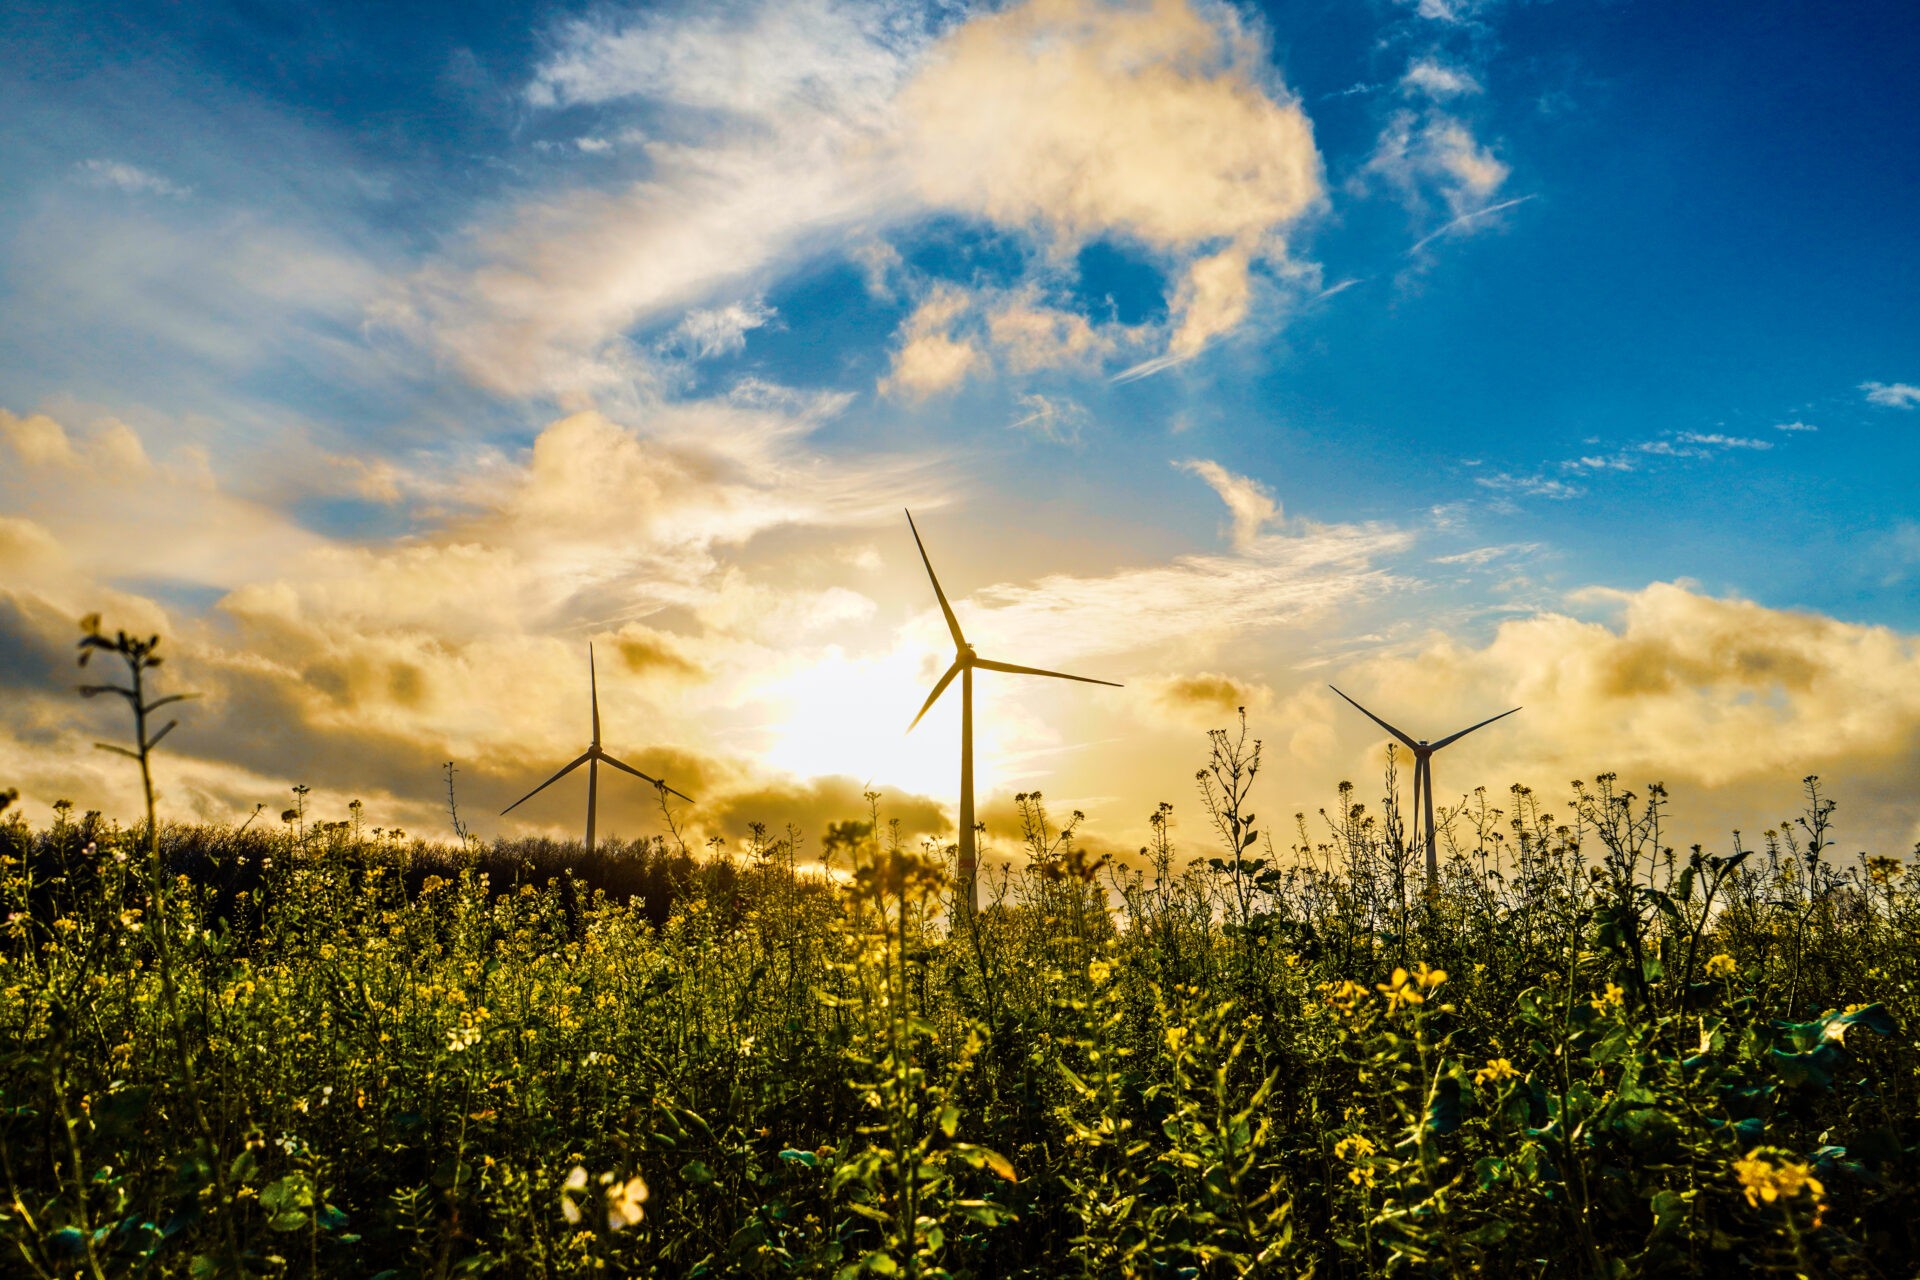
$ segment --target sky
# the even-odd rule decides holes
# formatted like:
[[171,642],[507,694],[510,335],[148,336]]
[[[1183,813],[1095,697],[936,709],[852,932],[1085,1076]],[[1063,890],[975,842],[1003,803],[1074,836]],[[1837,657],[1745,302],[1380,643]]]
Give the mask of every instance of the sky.
[[[1525,783],[1562,814],[1575,777],[1668,785],[1675,841],[1725,849],[1783,821],[1812,773],[1838,802],[1841,846],[1899,853],[1920,838],[1920,263],[1920,92],[1912,5],[1368,0],[1261,5],[1194,0],[752,0],[596,5],[29,4],[0,17],[0,775],[36,821],[59,799],[130,818],[138,780],[92,742],[116,731],[112,709],[75,696],[77,618],[165,635],[168,688],[194,690],[159,773],[164,816],[215,822],[278,814],[301,783],[313,814],[448,836],[444,763],[454,761],[461,816],[481,836],[578,833],[585,782],[572,777],[504,819],[498,812],[586,745],[591,644],[610,751],[695,797],[677,816],[694,840],[859,816],[869,789],[910,834],[951,838],[957,779],[957,698],[904,731],[952,654],[902,510],[911,508],[968,637],[984,656],[1124,683],[1122,690],[983,672],[977,691],[980,808],[994,848],[1011,845],[1013,794],[1037,789],[1098,848],[1137,848],[1160,800],[1187,852],[1210,852],[1192,775],[1240,706],[1266,751],[1257,795],[1269,814],[1317,813],[1344,778],[1377,807],[1386,741],[1329,683],[1422,738],[1524,707],[1436,759],[1439,800]],[[665,831],[652,789],[616,775],[602,782],[601,832]]]

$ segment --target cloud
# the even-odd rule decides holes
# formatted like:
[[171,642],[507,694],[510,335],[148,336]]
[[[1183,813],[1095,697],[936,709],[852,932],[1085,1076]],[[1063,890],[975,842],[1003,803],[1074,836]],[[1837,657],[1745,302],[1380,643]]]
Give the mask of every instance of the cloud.
[[1423,236],[1408,249],[1408,257],[1416,256],[1431,243],[1459,232],[1465,228],[1476,225],[1488,218],[1534,200],[1537,196],[1530,194],[1501,201],[1472,210],[1450,219],[1439,227]]
[[1792,422],[1775,424],[1773,430],[1793,433],[1810,432],[1816,432],[1821,429],[1817,426],[1796,420]]
[[1449,25],[1461,25],[1472,21],[1489,0],[1394,0],[1397,4],[1413,8],[1419,17],[1426,20]]
[[1095,329],[1083,315],[1039,303],[1035,290],[1028,288],[1009,297],[986,313],[987,336],[1015,374],[1089,363],[1113,352],[1117,342],[1111,334]]
[[1285,260],[1284,232],[1317,205],[1322,195],[1320,160],[1305,113],[1271,80],[1259,42],[1225,6],[1200,10],[1176,0],[1133,9],[1081,0],[1032,0],[1004,11],[975,18],[945,36],[901,97],[921,191],[935,205],[972,211],[1001,226],[1033,227],[1063,251],[1091,239],[1118,235],[1182,257],[1169,354],[1184,358],[1240,324],[1248,312],[1253,264]]
[[[1274,79],[1261,42],[1229,7],[1164,0],[1142,9],[1085,0],[1038,0],[950,23],[859,0],[763,1],[562,22],[524,97],[536,112],[582,107],[645,118],[649,132],[624,161],[607,155],[593,182],[533,192],[490,212],[374,308],[381,327],[439,348],[480,385],[504,394],[578,394],[647,380],[652,371],[628,335],[679,308],[707,309],[716,295],[765,286],[777,273],[855,233],[871,236],[933,213],[959,213],[1038,240],[1056,271],[1064,253],[1092,238],[1131,239],[1166,257],[1177,297],[1171,340],[1187,356],[1245,321],[1256,270],[1287,270],[1286,233],[1321,201],[1320,162],[1305,113]],[[996,338],[1014,371],[1105,357],[1113,342],[1085,317],[1052,308],[999,308]],[[888,390],[921,396],[956,385],[974,366],[979,342],[926,329],[905,339]],[[903,265],[874,237],[871,262],[856,258],[876,296],[891,295]]]
[[1920,386],[1903,383],[1864,382],[1859,387],[1870,403],[1888,408],[1912,409],[1920,406]]
[[1258,42],[1225,7],[1202,12],[1179,0],[1127,8],[1086,0],[1032,0],[1001,12],[977,17],[946,35],[903,95],[921,186],[936,205],[976,211],[1000,225],[1032,224],[1069,243],[1119,232],[1163,248],[1261,237],[1301,217],[1320,196],[1319,160],[1305,114],[1269,86]]
[[1584,494],[1585,490],[1558,479],[1539,475],[1518,475],[1502,472],[1491,475],[1474,477],[1475,484],[1497,492],[1562,501],[1578,498]]
[[1719,433],[1703,433],[1688,431],[1681,433],[1676,437],[1680,443],[1709,449],[1766,451],[1774,447],[1773,442],[1760,439],[1730,436]]
[[43,413],[23,417],[0,409],[0,500],[8,509],[50,531],[76,569],[118,582],[133,579],[222,587],[238,583],[317,545],[320,540],[268,505],[220,489],[203,452],[183,447],[160,463],[150,458],[139,434],[119,419],[101,417],[82,433]]
[[1077,402],[1067,397],[1036,394],[1021,395],[1018,402],[1022,416],[1008,424],[1010,429],[1020,430],[1052,443],[1065,444],[1078,443],[1082,429],[1089,419],[1088,411]]
[[969,289],[941,281],[930,286],[917,307],[900,325],[890,372],[878,382],[881,393],[919,398],[954,389],[967,378],[1001,367],[1015,375],[1094,364],[1141,335],[1116,324],[1096,326],[1077,312],[1056,307],[1044,299],[1039,285],[1031,282],[1011,289]]
[[[1740,452],[1761,453],[1772,451],[1777,441],[1712,432],[1682,431],[1658,438],[1630,442],[1611,452],[1578,456],[1558,463],[1561,473],[1572,475],[1594,475],[1637,472],[1651,459],[1710,460]],[[1557,483],[1538,477],[1515,477],[1503,474],[1476,480],[1485,487],[1526,492],[1529,486],[1540,487]],[[1818,429],[1801,424],[1788,424],[1774,428],[1783,431],[1812,431]],[[1569,492],[1561,496],[1577,496],[1580,491],[1569,486]],[[1543,491],[1535,496],[1557,496]]]
[[15,516],[0,516],[0,567],[13,577],[24,578],[48,567],[57,565],[64,559],[59,543],[49,530],[35,521]]
[[1272,690],[1262,684],[1215,671],[1162,677],[1144,682],[1157,708],[1177,721],[1211,727],[1243,707],[1256,711],[1264,709],[1272,700]]
[[1475,78],[1463,70],[1448,66],[1430,57],[1413,60],[1400,81],[1401,92],[1408,94],[1421,94],[1434,99],[1481,94],[1483,88]]
[[872,239],[858,244],[849,252],[849,256],[859,270],[868,295],[878,301],[892,301],[895,295],[893,279],[904,270],[904,259],[898,249],[884,240]]
[[1245,551],[1254,548],[1265,527],[1281,518],[1281,508],[1265,485],[1248,477],[1234,474],[1210,460],[1189,459],[1175,462],[1177,468],[1199,477],[1212,487],[1226,505],[1231,515],[1233,544],[1237,550]]
[[[1510,174],[1509,166],[1478,140],[1467,122],[1444,110],[1431,106],[1423,110],[1405,108],[1393,111],[1382,128],[1371,156],[1349,186],[1357,193],[1366,191],[1369,179],[1380,180],[1398,192],[1403,202],[1416,211],[1423,210],[1435,195],[1445,204],[1451,221],[1422,238],[1418,247],[1496,211],[1493,198]],[[1512,207],[1503,201],[1497,208]]]
[[1484,648],[1438,638],[1416,651],[1361,663],[1357,694],[1371,706],[1421,707],[1422,725],[1467,724],[1502,706],[1521,704],[1527,709],[1505,726],[1500,740],[1475,743],[1484,758],[1502,758],[1509,775],[1551,781],[1614,769],[1633,785],[1656,778],[1714,789],[1763,782],[1773,795],[1810,772],[1845,778],[1855,800],[1873,805],[1883,821],[1896,803],[1909,802],[1912,771],[1920,759],[1920,639],[1885,628],[1852,624],[1814,613],[1769,608],[1748,600],[1706,596],[1678,584],[1657,583],[1635,592],[1590,592],[1575,599],[1607,607],[1619,619],[1609,624],[1552,612],[1503,623]]
[[878,383],[880,393],[918,399],[956,387],[970,372],[983,364],[984,354],[970,338],[954,336],[951,328],[965,313],[971,302],[965,291],[942,285],[935,288],[903,323],[900,330],[900,344],[893,355],[890,370]]
[[1057,655],[1062,659],[1127,654],[1146,655],[1172,645],[1190,659],[1195,650],[1225,645],[1246,634],[1268,628],[1304,628],[1347,613],[1407,585],[1380,562],[1412,545],[1412,535],[1402,530],[1376,526],[1322,525],[1301,521],[1285,531],[1263,534],[1243,554],[1179,556],[1164,564],[1122,567],[1098,576],[1049,575],[1027,585],[1004,584],[985,588],[968,599],[981,635],[969,621],[969,635],[987,651],[987,638],[1010,651]]
[[[746,543],[783,526],[857,527],[895,516],[902,492],[934,497],[911,463],[822,467],[805,440],[843,401],[755,384],[733,400],[654,405],[640,428],[591,411],[555,419],[523,453],[460,456],[459,503],[391,538],[336,542],[225,491],[204,466],[147,457],[132,429],[109,419],[77,431],[48,415],[0,416],[0,481],[11,513],[0,518],[0,664],[15,692],[0,730],[0,771],[39,804],[63,794],[123,812],[134,799],[124,780],[95,764],[87,745],[112,726],[71,697],[73,620],[87,610],[169,638],[169,684],[205,694],[170,743],[164,783],[169,816],[231,817],[278,796],[286,780],[312,781],[329,806],[361,793],[386,824],[438,829],[438,763],[460,759],[462,801],[500,808],[576,752],[586,732],[586,645],[597,643],[609,747],[641,769],[707,785],[694,824],[720,824],[733,796],[764,792],[776,782],[750,745],[766,694],[756,683],[776,649],[791,661],[816,661],[825,637],[872,624],[873,602],[845,587],[796,581],[791,563],[764,579],[741,562]],[[110,581],[173,582],[186,577],[224,590],[213,616],[172,612]],[[606,799],[603,824],[652,829],[645,788]],[[573,830],[579,796],[558,794],[529,806],[528,826]],[[408,474],[394,482],[406,504],[433,482]],[[794,783],[824,805],[847,790]]]
[[1522,543],[1480,547],[1461,552],[1434,557],[1432,562],[1436,564],[1479,568],[1503,559],[1531,556],[1541,550],[1541,543]]
[[598,157],[595,182],[538,189],[485,214],[441,256],[423,267],[375,309],[381,324],[446,352],[477,384],[505,394],[577,394],[648,380],[649,368],[626,334],[680,308],[702,308],[723,292],[762,287],[780,268],[833,246],[850,226],[895,220],[916,208],[889,158],[894,146],[893,99],[927,33],[891,19],[881,4],[767,1],[572,19],[555,28],[551,49],[524,92],[537,112],[589,106],[610,117],[638,115],[650,124],[645,138],[627,151]]
[[702,665],[685,654],[679,641],[669,635],[639,623],[629,623],[614,634],[614,649],[626,670],[636,675],[679,681],[698,682],[709,674]]
[[1214,339],[1237,328],[1248,314],[1252,298],[1251,253],[1245,247],[1233,246],[1190,263],[1172,302],[1177,324],[1168,345],[1168,356],[1182,360],[1192,358]]
[[95,158],[82,161],[76,166],[85,181],[92,186],[105,189],[113,189],[132,194],[153,194],[181,200],[191,194],[191,190],[164,177],[121,161]]
[[622,99],[644,98],[675,104],[685,109],[767,120],[796,107],[832,100],[839,105],[872,108],[884,103],[896,87],[900,55],[920,39],[882,5],[811,0],[785,0],[777,4],[712,4],[689,9],[639,11],[616,17],[610,12],[565,21],[553,32],[551,53],[536,70],[524,93],[529,104],[543,108],[601,104]]
[[712,308],[691,310],[668,338],[667,345],[684,351],[695,359],[710,359],[718,356],[736,354],[745,349],[747,332],[765,325],[778,313],[762,300],[755,299]]

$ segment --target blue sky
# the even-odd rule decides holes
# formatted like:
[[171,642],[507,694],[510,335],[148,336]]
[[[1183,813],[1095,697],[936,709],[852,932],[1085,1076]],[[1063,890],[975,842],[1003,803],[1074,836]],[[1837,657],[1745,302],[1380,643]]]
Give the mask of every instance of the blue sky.
[[[1430,0],[1275,6],[1038,0],[1008,6],[765,0],[692,6],[39,6],[0,23],[0,170],[0,411],[10,453],[0,492],[9,640],[22,672],[48,671],[60,627],[104,602],[179,635],[212,697],[175,794],[181,809],[217,818],[300,780],[430,823],[433,764],[461,757],[483,804],[571,742],[581,642],[621,646],[632,682],[612,692],[650,750],[716,796],[698,819],[726,834],[758,807],[820,817],[876,779],[931,831],[948,801],[952,727],[935,716],[903,747],[894,731],[938,673],[937,633],[898,510],[914,504],[951,592],[1009,658],[1128,680],[1131,696],[1014,688],[990,696],[989,791],[1044,785],[1124,845],[1164,791],[1178,801],[1199,730],[1243,703],[1286,760],[1275,803],[1310,809],[1337,778],[1377,771],[1379,744],[1326,700],[1327,676],[1442,719],[1525,700],[1535,709],[1458,764],[1462,787],[1615,769],[1692,784],[1698,833],[1774,819],[1805,772],[1851,783],[1866,836],[1900,847],[1920,833],[1897,807],[1920,747],[1919,256],[1912,7]],[[52,749],[93,732],[47,674],[20,677],[0,758],[33,803],[117,784]],[[573,799],[529,819],[565,829]]]

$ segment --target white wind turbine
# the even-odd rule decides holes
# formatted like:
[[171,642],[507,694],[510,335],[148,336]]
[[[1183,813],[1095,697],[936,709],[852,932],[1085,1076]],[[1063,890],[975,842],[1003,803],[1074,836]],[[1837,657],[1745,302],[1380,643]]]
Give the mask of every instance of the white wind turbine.
[[503,816],[582,765],[588,765],[587,815],[585,841],[585,851],[590,854],[595,848],[597,806],[597,770],[601,762],[646,781],[665,793],[673,794],[692,804],[691,798],[655,778],[645,774],[604,751],[601,745],[601,722],[597,699],[597,681],[591,644],[589,650],[592,709],[592,739],[586,751],[547,780],[502,812]]
[[966,639],[935,574],[909,511],[909,524],[957,651],[953,662],[934,687],[909,728],[910,733],[958,675],[962,684],[961,749],[957,904],[967,913],[977,909],[977,851],[974,816],[973,727],[973,672],[976,668],[1014,674],[1041,676],[1118,687],[1118,683],[980,658]]
[[1520,710],[1516,707],[1434,742],[1416,741],[1402,731],[1379,717],[1337,688],[1329,685],[1331,689],[1408,748],[1415,757],[1413,792],[1413,841],[1417,844],[1422,837],[1422,800],[1424,795],[1424,827],[1427,885],[1431,888],[1438,884],[1437,842],[1434,812],[1431,758],[1434,753],[1475,731]]

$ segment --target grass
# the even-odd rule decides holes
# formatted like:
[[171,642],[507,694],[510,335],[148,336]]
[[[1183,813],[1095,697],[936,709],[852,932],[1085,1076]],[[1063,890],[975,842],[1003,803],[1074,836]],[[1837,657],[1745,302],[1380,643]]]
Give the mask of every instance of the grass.
[[[297,815],[286,832],[57,819],[49,829],[1,821],[0,1078],[1,1268],[19,1275],[678,1276],[1913,1275],[1920,1062],[1910,1035],[1920,971],[1920,890],[1893,858],[1838,865],[1829,843],[1835,811],[1810,779],[1802,817],[1752,849],[1674,852],[1660,843],[1664,793],[1593,780],[1557,821],[1530,792],[1472,798],[1436,886],[1421,885],[1391,806],[1373,815],[1350,794],[1280,843],[1243,806],[1257,751],[1242,728],[1210,738],[1194,847],[1164,804],[1133,870],[1094,859],[1037,794],[1021,796],[1019,843],[977,917],[950,915],[944,851],[907,847],[880,807],[822,834],[833,874],[759,828],[740,857],[697,859],[657,841],[596,851],[539,841],[443,848]],[[100,637],[140,677],[153,653]],[[130,755],[152,767],[144,720]]]

